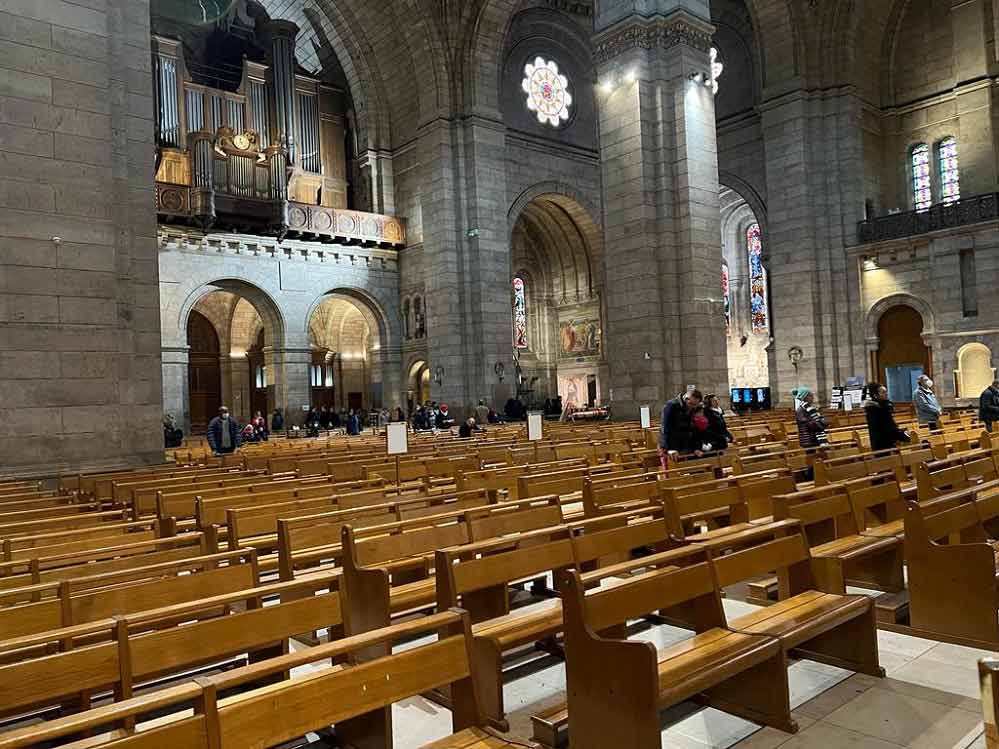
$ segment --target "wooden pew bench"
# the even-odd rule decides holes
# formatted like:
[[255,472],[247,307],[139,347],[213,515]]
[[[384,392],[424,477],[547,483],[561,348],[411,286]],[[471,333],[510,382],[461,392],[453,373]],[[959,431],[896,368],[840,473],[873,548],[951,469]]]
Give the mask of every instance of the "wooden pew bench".
[[58,531],[38,532],[34,534],[3,538],[2,544],[3,561],[27,560],[35,556],[48,556],[97,549],[115,543],[137,542],[156,538],[164,535],[159,523],[153,519],[135,522],[108,523],[82,528]]
[[[795,519],[803,526],[813,559],[821,560],[821,572],[817,571],[819,587],[824,591],[845,594],[847,584],[894,593],[904,590],[903,561],[903,544],[895,535],[880,537],[859,534],[846,482],[774,497],[774,516],[776,520]],[[870,485],[869,479],[860,480],[861,485]]]
[[[461,612],[448,612],[260,662],[214,676],[89,711],[0,734],[0,749],[22,749],[47,741],[64,747],[81,746],[72,740],[82,733],[92,735],[84,744],[92,749],[179,749],[241,749],[281,745],[334,724],[340,740],[362,747],[392,749],[391,704],[435,689],[446,688],[453,696],[452,735],[422,749],[515,749],[526,745],[522,742],[510,743],[481,725],[470,670],[468,620]],[[389,653],[392,642],[438,631],[438,640],[396,653]],[[355,665],[345,668],[338,666],[290,678],[293,669],[312,664],[347,660]],[[363,654],[374,651],[384,653],[370,661]]]
[[[645,571],[600,587],[592,587],[605,573],[600,570],[582,576],[576,570],[564,574],[563,597],[567,690],[566,708],[548,711],[539,723],[557,735],[560,724],[567,727],[572,749],[641,748],[658,746],[661,741],[660,710],[690,699],[787,732],[796,732],[797,725],[790,715],[788,681],[780,640],[768,636],[727,630],[721,600],[707,559],[678,568],[667,567]],[[653,643],[623,639],[622,626],[649,613],[681,606],[685,612],[693,612],[695,635],[659,651]]]
[[[502,674],[503,654],[513,649],[554,637],[562,630],[561,600],[553,598],[524,610],[510,609],[509,586],[521,580],[531,579],[575,566],[590,567],[602,560],[610,564],[630,557],[633,552],[665,547],[669,542],[665,520],[660,509],[651,508],[637,513],[629,513],[524,533],[512,539],[495,539],[439,550],[435,561],[438,611],[459,604],[469,610],[473,623],[474,669],[482,707],[493,724],[506,730]],[[693,550],[680,549],[675,556],[681,558]]]

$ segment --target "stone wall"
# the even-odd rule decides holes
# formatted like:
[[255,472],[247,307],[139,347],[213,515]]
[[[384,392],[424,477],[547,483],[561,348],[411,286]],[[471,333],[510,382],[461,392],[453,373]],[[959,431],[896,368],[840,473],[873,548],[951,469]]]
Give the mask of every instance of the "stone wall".
[[158,295],[153,185],[153,115],[148,0],[108,0],[92,4],[59,0],[17,0],[0,8],[0,387],[4,394],[0,415],[0,474],[39,473],[161,462],[163,458]]

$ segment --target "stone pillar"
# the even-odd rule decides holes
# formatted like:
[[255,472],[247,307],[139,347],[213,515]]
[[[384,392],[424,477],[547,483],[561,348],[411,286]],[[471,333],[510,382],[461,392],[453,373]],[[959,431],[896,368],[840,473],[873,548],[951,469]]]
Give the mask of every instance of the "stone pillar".
[[169,347],[164,346],[161,350],[162,364],[162,373],[163,407],[164,413],[172,413],[175,417],[178,425],[186,435],[190,435],[189,388],[189,347],[185,346]]
[[295,95],[295,39],[300,29],[294,22],[282,20],[274,20],[269,23],[268,29],[271,43],[271,74],[273,78],[271,89],[274,95],[277,137],[281,146],[286,150],[289,165],[297,164],[296,144]]
[[302,424],[304,420],[303,405],[310,405],[311,397],[309,376],[312,357],[311,348],[279,348],[265,347],[264,354],[269,381],[268,411],[272,412],[276,408],[282,408],[289,425]]
[[698,0],[609,0],[597,3],[595,53],[602,88],[599,103],[605,239],[608,383],[616,416],[635,419],[641,404],[657,408],[688,385],[718,392],[727,391],[726,346],[720,284],[722,258],[718,196],[717,154],[713,96],[709,86],[711,33],[707,4]]
[[[511,262],[506,212],[505,151],[505,127],[496,119],[475,114],[462,120],[460,124],[437,120],[423,128],[420,139],[426,181],[421,190],[423,203],[426,324],[428,361],[432,377],[432,398],[449,404],[456,415],[472,407],[480,397],[493,400],[503,395],[514,371],[512,355],[512,324],[510,300]],[[497,363],[503,363],[505,381],[501,384],[495,370]],[[437,384],[435,373],[443,367],[443,381]]]
[[390,215],[395,213],[395,187],[393,163],[391,153],[377,150],[367,150],[358,155],[358,168],[370,187],[371,207],[372,212]]
[[220,356],[220,395],[221,403],[228,406],[233,417],[237,418],[242,424],[246,424],[249,410],[248,390],[241,387],[240,379],[249,380],[248,366],[244,356],[234,359],[224,350]]
[[0,424],[0,460],[4,474],[41,474],[163,462],[162,418],[163,406],[156,227],[152,173],[154,161],[153,89],[149,0],[106,0],[85,6],[36,0],[4,7],[5,51],[0,63],[0,108],[4,113],[0,169],[4,182],[0,195],[0,390],[4,395],[4,412]]

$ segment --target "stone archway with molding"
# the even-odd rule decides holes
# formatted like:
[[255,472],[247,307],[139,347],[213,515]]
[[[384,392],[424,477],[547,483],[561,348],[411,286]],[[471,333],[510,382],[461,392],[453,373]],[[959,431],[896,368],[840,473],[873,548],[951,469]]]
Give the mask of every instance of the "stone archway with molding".
[[882,377],[882,343],[880,329],[883,317],[890,311],[902,307],[908,308],[918,314],[922,322],[922,329],[919,337],[926,351],[925,360],[925,369],[937,382],[936,392],[940,397],[953,395],[953,378],[936,376],[934,371],[941,360],[940,342],[936,332],[935,316],[931,307],[924,299],[908,293],[895,293],[878,299],[867,312],[864,319],[867,377],[868,381],[881,381]]

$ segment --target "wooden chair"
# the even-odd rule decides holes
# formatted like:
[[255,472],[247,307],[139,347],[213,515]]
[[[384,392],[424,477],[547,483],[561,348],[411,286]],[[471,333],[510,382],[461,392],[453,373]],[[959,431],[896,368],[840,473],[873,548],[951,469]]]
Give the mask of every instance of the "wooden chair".
[[979,660],[978,666],[985,734],[986,749],[999,749],[999,723],[996,718],[999,714],[999,660],[990,658]]

